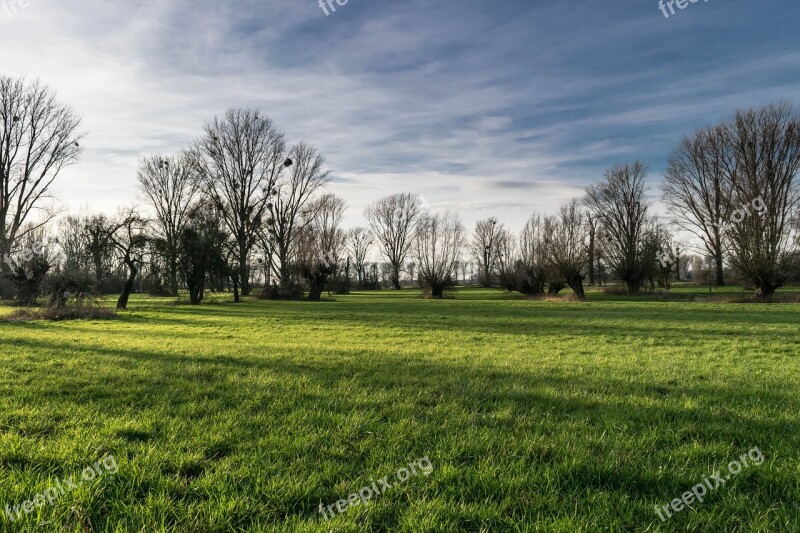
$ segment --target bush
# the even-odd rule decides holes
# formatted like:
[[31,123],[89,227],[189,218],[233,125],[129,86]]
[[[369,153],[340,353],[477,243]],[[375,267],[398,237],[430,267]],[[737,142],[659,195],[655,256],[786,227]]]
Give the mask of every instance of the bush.
[[4,275],[14,286],[15,301],[18,305],[29,306],[34,306],[40,294],[41,286],[50,268],[49,262],[41,255],[35,255],[22,262],[15,265],[12,272]]
[[117,311],[111,308],[103,307],[97,299],[97,293],[93,277],[88,272],[76,271],[64,271],[51,276],[47,279],[45,286],[50,295],[47,306],[39,309],[27,309],[16,311],[4,320],[15,322],[37,320],[50,320],[54,321],[88,319],[109,319],[115,317]]
[[54,321],[87,319],[91,320],[110,319],[116,317],[116,309],[97,306],[84,306],[80,307],[47,308],[35,309],[21,309],[16,311],[4,319],[4,321],[11,322],[21,322],[37,320],[47,320]]
[[151,296],[160,297],[165,297],[172,296],[162,277],[152,273],[143,278],[141,282],[141,290]]
[[375,291],[380,290],[383,288],[377,278],[367,277],[361,282],[356,282],[355,284],[356,290],[364,290]]
[[607,285],[603,287],[602,291],[604,295],[615,296],[628,296],[629,292],[626,286],[620,285]]
[[293,283],[287,287],[281,287],[276,285],[272,285],[264,288],[264,290],[256,293],[255,296],[260,299],[269,300],[301,300],[304,296],[304,290],[299,284]]
[[56,309],[68,307],[71,300],[74,301],[76,307],[79,308],[87,304],[93,304],[97,294],[97,292],[94,280],[89,273],[82,271],[63,271],[50,277],[46,285],[47,290],[50,294],[50,298],[47,307]]
[[339,275],[330,277],[326,282],[325,290],[332,294],[350,294],[351,286],[351,280],[344,276]]

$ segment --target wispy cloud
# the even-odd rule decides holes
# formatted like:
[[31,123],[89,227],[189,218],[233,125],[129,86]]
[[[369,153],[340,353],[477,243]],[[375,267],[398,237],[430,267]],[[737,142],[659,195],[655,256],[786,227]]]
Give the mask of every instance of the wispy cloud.
[[305,139],[321,147],[336,175],[330,188],[346,197],[351,207],[348,223],[359,224],[362,207],[382,194],[399,191],[421,192],[434,204],[455,208],[470,222],[493,213],[518,226],[533,209],[552,213],[558,204],[578,195],[613,162],[641,157],[651,164],[655,181],[677,137],[729,114],[736,108],[783,98],[798,102],[800,73],[794,25],[800,6],[789,0],[731,0],[665,20],[654,2],[543,1],[411,0],[404,2],[353,1],[327,18],[314,0],[240,0],[236,2],[138,0],[122,4],[87,0],[39,0],[11,19],[0,17],[1,57],[4,73],[42,78],[83,116],[87,150],[80,164],[70,169],[58,184],[62,198],[72,209],[85,204],[111,210],[135,197],[136,160],[145,154],[178,150],[197,135],[204,121],[232,106],[256,106],[274,118],[292,140]]

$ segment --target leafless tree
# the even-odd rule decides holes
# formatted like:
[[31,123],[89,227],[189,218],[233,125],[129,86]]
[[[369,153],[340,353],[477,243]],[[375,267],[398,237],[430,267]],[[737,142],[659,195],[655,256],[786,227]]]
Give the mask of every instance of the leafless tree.
[[721,222],[728,219],[731,206],[731,188],[727,182],[736,172],[736,154],[728,140],[729,136],[724,125],[699,130],[691,137],[684,137],[671,154],[662,188],[663,199],[677,226],[697,237],[702,244],[704,254],[714,258],[716,269],[716,285],[724,286],[724,271],[723,267],[725,250],[724,234]]
[[792,228],[792,219],[800,201],[797,173],[800,168],[800,119],[789,104],[781,103],[760,108],[737,112],[728,127],[729,137],[736,155],[736,172],[731,177],[729,185],[732,191],[729,210],[730,219],[726,229],[731,242],[730,263],[739,273],[753,282],[758,290],[758,297],[767,298],[785,283],[789,264],[797,243]]
[[[515,264],[520,258],[515,237],[510,231],[506,229],[502,238],[498,243],[496,271],[498,283],[508,290],[515,290],[509,282],[513,275]],[[464,265],[467,266],[473,267],[470,265]]]
[[[654,261],[651,268],[649,268],[647,277],[651,280],[651,287],[653,276],[657,279],[658,284],[668,290],[671,288],[673,278],[677,278],[677,272],[679,272],[680,259],[677,245],[672,234],[666,225],[653,219],[648,225],[648,229],[646,233],[646,246],[653,251],[645,254],[654,256]],[[665,261],[665,257],[670,258]]]
[[590,213],[586,213],[586,231],[588,239],[588,266],[589,282],[590,286],[594,286],[596,283],[596,278],[597,238],[597,222],[593,215]]
[[520,257],[526,267],[534,277],[542,280],[542,285],[544,285],[546,265],[547,261],[546,256],[546,239],[545,222],[544,218],[537,214],[533,214],[528,220],[522,230],[520,236]]
[[693,275],[696,281],[704,285],[708,286],[710,294],[716,286],[717,278],[715,272],[715,262],[714,258],[709,256],[710,257],[697,257],[693,270]]
[[86,249],[89,254],[94,273],[96,286],[100,288],[105,274],[110,270],[111,254],[111,248],[109,244],[110,226],[112,223],[104,214],[89,216],[84,222],[83,234]]
[[499,249],[501,245],[500,241],[505,233],[504,228],[495,217],[491,218],[477,222],[470,245],[470,251],[472,256],[478,265],[479,271],[479,283],[485,287],[489,287],[493,284],[496,272]]
[[[231,277],[225,249],[227,243],[230,239],[229,235],[222,229],[219,216],[216,207],[198,199],[189,214],[189,222],[180,234],[178,244],[178,262],[188,289],[191,305],[197,305],[201,303],[205,295],[206,284],[212,278],[222,279]],[[234,279],[238,281],[238,274]]]
[[294,239],[303,230],[305,225],[312,222],[315,218],[304,215],[313,197],[330,179],[330,172],[324,168],[325,162],[323,157],[314,146],[307,143],[300,143],[292,148],[289,161],[294,162],[289,177],[274,188],[275,193],[267,204],[268,215],[264,227],[264,244],[271,249],[267,259],[270,268],[277,278],[282,291],[289,291],[293,282],[290,269],[294,251]]
[[2,261],[10,267],[4,276],[14,284],[17,303],[28,306],[35,304],[40,293],[42,284],[47,274],[56,263],[57,254],[50,245],[46,230],[42,227],[32,230],[26,227],[22,231],[13,255],[4,257]]
[[238,265],[238,275],[243,294],[248,295],[250,291],[249,276],[249,259],[268,209],[267,205],[277,190],[277,186],[284,168],[292,163],[285,158],[285,144],[284,135],[276,129],[271,120],[255,110],[229,109],[222,118],[216,117],[204,126],[204,135],[193,147],[191,155],[195,169],[203,183],[205,192],[219,209],[226,227],[235,241],[234,258]]
[[[43,209],[43,201],[50,197],[50,187],[61,171],[76,161],[80,153],[79,142],[82,136],[78,131],[80,121],[71,108],[59,103],[53,91],[39,82],[29,83],[23,80],[0,75],[0,256],[4,256],[13,248],[15,241],[27,231],[33,231],[46,225],[56,215],[52,211]],[[35,212],[41,213],[36,220],[31,219]]]
[[140,161],[138,175],[139,187],[147,202],[155,210],[154,224],[155,236],[160,244],[157,248],[163,252],[167,267],[169,279],[169,291],[172,296],[178,296],[178,273],[179,269],[178,258],[181,235],[188,225],[201,182],[197,178],[194,166],[188,156],[182,155],[176,157],[155,155]]
[[90,253],[87,247],[84,230],[84,222],[79,216],[69,215],[60,220],[58,226],[58,242],[63,262],[63,269],[70,272],[76,272],[88,270],[90,259]]
[[147,242],[147,221],[131,208],[121,212],[114,220],[109,222],[107,226],[107,242],[110,247],[117,252],[120,262],[127,268],[128,273],[117,303],[117,309],[126,309],[130,295],[133,291],[136,278],[144,258]]
[[605,258],[618,277],[626,284],[629,293],[637,293],[641,287],[648,267],[652,265],[655,257],[648,257],[645,245],[645,229],[648,218],[649,204],[643,200],[648,169],[644,163],[636,161],[631,164],[620,164],[606,171],[602,182],[587,189],[585,203],[601,226],[604,235],[607,241],[604,245]]
[[413,284],[416,280],[418,282],[417,278],[415,276],[416,272],[416,268],[417,266],[415,262],[411,261],[406,264],[406,269],[408,273],[409,277],[409,279]]
[[557,216],[550,219],[546,222],[547,230],[546,250],[547,259],[551,264],[559,278],[563,279],[573,291],[576,297],[584,300],[585,294],[583,283],[589,258],[585,232],[586,219],[576,199],[569,204],[561,207]]
[[[392,282],[395,289],[400,290],[400,273],[407,256],[412,249],[416,226],[422,212],[422,202],[418,195],[407,193],[401,193],[382,198],[374,203],[365,210],[365,215],[377,240],[380,244],[381,252],[391,266],[392,272]],[[421,265],[417,265],[420,272],[421,278]]]
[[521,232],[518,245],[510,235],[502,241],[499,257],[499,276],[501,284],[506,290],[519,292],[526,295],[531,296],[543,293],[549,268],[547,262],[545,234],[545,220],[539,215],[533,214],[526,223]]
[[458,216],[452,212],[441,214],[423,214],[418,221],[415,243],[415,259],[418,266],[418,275],[420,280],[434,298],[442,298],[446,289],[454,284],[453,275],[455,264],[459,259],[465,239],[465,229]]
[[363,283],[365,279],[367,265],[366,260],[373,243],[373,236],[369,230],[361,227],[351,228],[347,233],[347,251],[353,261],[353,265],[357,274],[359,284]]
[[328,277],[335,274],[338,270],[345,254],[346,233],[340,228],[345,209],[345,202],[340,198],[332,194],[326,194],[309,204],[302,214],[307,220],[298,232],[297,245],[297,264],[301,274],[308,284],[309,288],[308,300],[319,301]]

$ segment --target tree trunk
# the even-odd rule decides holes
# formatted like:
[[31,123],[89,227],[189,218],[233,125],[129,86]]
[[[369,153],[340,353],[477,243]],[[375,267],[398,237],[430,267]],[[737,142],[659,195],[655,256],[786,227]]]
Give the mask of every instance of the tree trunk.
[[324,290],[325,282],[327,277],[316,277],[310,284],[309,289],[308,301],[321,301],[321,296]]
[[99,252],[95,251],[92,255],[93,255],[93,259],[95,270],[95,279],[96,283],[99,287],[102,281],[102,258]]
[[640,280],[629,280],[626,282],[627,290],[629,295],[634,295],[639,293],[640,285],[641,285],[639,281]]
[[585,292],[583,284],[584,276],[578,274],[569,280],[569,286],[573,291],[576,297],[582,300],[585,299]]
[[548,294],[553,296],[557,296],[563,289],[564,288],[564,284],[560,282],[551,282],[548,289]]
[[246,250],[240,250],[239,269],[239,277],[241,285],[241,292],[243,296],[248,296],[250,292],[249,279],[249,275],[247,261]]
[[774,284],[765,281],[758,284],[757,297],[758,297],[764,300],[774,295],[777,289],[780,288],[781,284],[772,285]]
[[234,296],[234,303],[239,303],[240,301],[239,288],[239,281],[238,277],[235,273],[232,277],[233,288]]
[[400,279],[399,280],[400,274],[400,269],[399,265],[393,267],[392,280],[393,285],[396,290],[401,290]]
[[719,287],[725,285],[723,265],[723,256],[721,248],[715,251],[716,273],[716,285]]
[[440,285],[433,285],[431,288],[431,296],[434,298],[439,299],[443,298],[444,294],[444,286]]
[[481,278],[481,285],[485,288],[491,288],[491,276],[490,271],[488,265],[484,264],[482,269]]
[[204,289],[204,283],[202,279],[196,279],[200,276],[197,276],[193,279],[189,279],[187,283],[190,295],[190,303],[193,305],[199,305],[202,300]]
[[129,276],[125,283],[117,303],[117,309],[126,310],[130,294],[133,290],[135,279],[138,273],[138,270],[133,262],[125,262],[129,269]]
[[178,296],[178,263],[177,258],[174,254],[169,257],[169,268],[170,284],[169,288],[170,292],[170,296]]
[[290,272],[290,267],[288,257],[288,251],[282,248],[278,250],[279,270],[279,275],[280,279],[278,280],[282,295],[284,295],[291,293],[292,283]]

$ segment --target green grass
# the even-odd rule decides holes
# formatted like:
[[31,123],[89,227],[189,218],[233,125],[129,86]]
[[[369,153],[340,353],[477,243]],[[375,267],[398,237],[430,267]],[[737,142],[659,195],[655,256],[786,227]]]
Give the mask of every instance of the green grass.
[[[463,290],[447,301],[424,300],[413,291],[353,294],[322,303],[249,301],[238,305],[173,306],[166,300],[139,298],[115,321],[0,323],[0,507],[18,504],[112,453],[119,472],[91,481],[11,524],[2,516],[0,526],[10,531],[57,531],[91,521],[94,531],[687,531],[800,531],[800,306],[669,302],[592,295],[591,302],[535,302],[493,291]],[[698,503],[662,523],[654,511],[755,446],[764,453],[765,463],[745,469]],[[325,523],[318,510],[320,503],[331,504],[424,456],[433,463],[433,473],[415,477]]]

